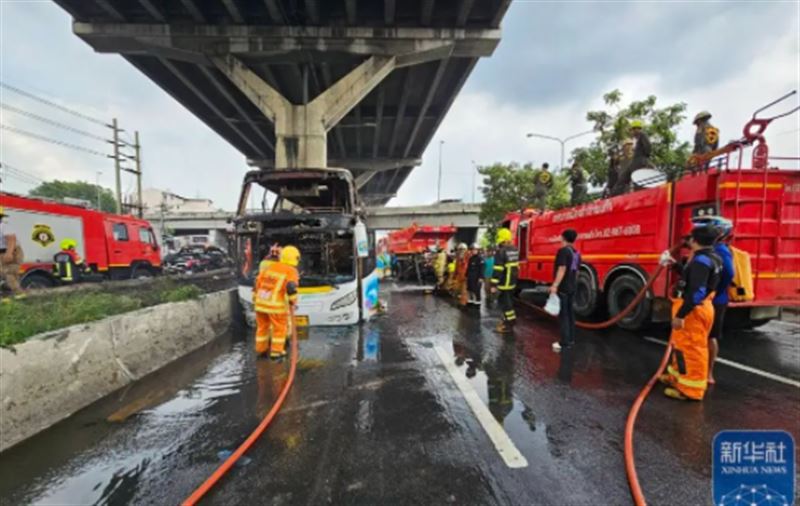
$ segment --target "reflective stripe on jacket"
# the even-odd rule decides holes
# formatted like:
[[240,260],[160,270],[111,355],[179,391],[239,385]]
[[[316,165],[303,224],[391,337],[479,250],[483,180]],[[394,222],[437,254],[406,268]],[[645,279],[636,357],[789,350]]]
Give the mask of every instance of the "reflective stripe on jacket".
[[492,282],[498,289],[503,291],[515,289],[517,284],[519,268],[519,253],[517,249],[510,245],[505,245],[499,247],[494,260],[493,275]]
[[273,262],[263,271],[258,274],[254,288],[254,300],[255,310],[259,312],[278,314],[288,312],[290,303],[294,303],[297,298],[297,290],[299,283],[299,276],[296,268],[279,262]]

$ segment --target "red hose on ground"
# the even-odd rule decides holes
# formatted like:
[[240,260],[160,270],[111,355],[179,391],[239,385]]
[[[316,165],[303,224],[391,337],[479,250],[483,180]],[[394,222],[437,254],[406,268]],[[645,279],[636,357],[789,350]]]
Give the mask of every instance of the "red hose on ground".
[[667,347],[660,364],[656,372],[641,391],[630,409],[626,422],[624,436],[624,455],[627,478],[632,497],[636,506],[646,506],[646,501],[639,483],[635,465],[635,459],[633,443],[633,438],[634,426],[640,409],[659,377],[663,372],[668,362],[672,348],[671,342]]
[[181,505],[186,506],[192,506],[198,503],[205,495],[229,470],[236,462],[255,442],[261,436],[271,423],[281,407],[294,381],[298,356],[298,342],[296,328],[294,324],[294,312],[290,310],[290,322],[292,322],[291,357],[289,375],[277,399],[271,409],[257,427],[239,447],[206,479],[204,483],[193,492]]
[[[603,322],[585,322],[577,321],[576,326],[580,328],[593,330],[604,329],[616,324],[636,307],[642,300],[646,296],[647,292],[664,269],[660,264],[659,267],[655,270],[646,283],[633,300],[621,311],[613,317]],[[517,299],[518,302],[543,314],[554,318],[556,317],[548,313],[542,308],[532,303]]]

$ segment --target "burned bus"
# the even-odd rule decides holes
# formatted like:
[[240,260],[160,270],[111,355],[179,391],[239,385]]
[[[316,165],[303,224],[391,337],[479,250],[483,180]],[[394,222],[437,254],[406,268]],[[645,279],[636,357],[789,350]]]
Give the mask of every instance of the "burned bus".
[[361,304],[363,286],[356,237],[364,227],[354,182],[349,171],[341,169],[305,169],[301,170],[259,170],[246,173],[235,221],[239,285],[239,297],[250,320],[253,314],[252,289],[261,261],[275,243],[281,246],[292,244],[301,250],[299,299],[296,311],[296,321],[299,326],[312,325],[347,325],[357,323],[364,315],[365,304]]

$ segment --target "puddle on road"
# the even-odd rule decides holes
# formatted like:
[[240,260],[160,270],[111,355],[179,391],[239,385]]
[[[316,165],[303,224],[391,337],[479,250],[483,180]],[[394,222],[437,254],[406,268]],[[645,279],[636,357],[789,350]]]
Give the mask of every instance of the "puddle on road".
[[[174,503],[181,499],[182,490],[175,490],[175,481],[188,491],[218,463],[218,454],[235,447],[261,419],[282,387],[288,365],[254,359],[244,330],[224,336],[132,385],[97,402],[64,421],[0,455],[0,495],[4,504],[46,503],[51,504],[81,504]],[[325,366],[340,337],[350,335],[350,329],[311,332],[311,337],[300,341],[303,355],[298,374],[310,374]]]

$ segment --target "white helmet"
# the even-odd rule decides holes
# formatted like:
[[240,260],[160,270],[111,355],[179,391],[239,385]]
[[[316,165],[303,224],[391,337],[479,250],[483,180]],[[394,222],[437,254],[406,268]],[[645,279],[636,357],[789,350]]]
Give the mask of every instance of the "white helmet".
[[467,249],[467,245],[464,243],[459,243],[457,247],[458,250],[465,250]]

